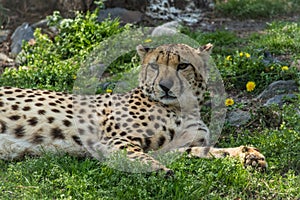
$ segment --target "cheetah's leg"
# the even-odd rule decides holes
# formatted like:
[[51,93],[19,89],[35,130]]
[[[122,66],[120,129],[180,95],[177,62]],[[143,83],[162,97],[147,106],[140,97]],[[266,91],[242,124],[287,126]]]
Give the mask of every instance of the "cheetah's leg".
[[91,148],[88,149],[91,153],[93,157],[101,161],[105,158],[110,166],[114,168],[119,169],[123,171],[138,172],[164,171],[167,176],[173,174],[172,170],[166,167],[150,155],[144,152],[139,145],[135,145],[122,143],[111,148],[106,149],[101,145],[95,145]]
[[241,162],[245,167],[250,166],[254,167],[260,170],[265,170],[267,167],[267,163],[264,156],[260,153],[258,149],[253,147],[239,146],[240,147],[229,148],[225,148],[203,147],[191,147],[181,148],[177,150],[181,152],[186,152],[191,156],[197,157],[200,158],[223,158],[228,156],[231,157],[239,159]]
[[140,161],[145,164],[150,165],[150,170],[153,171],[163,171],[167,174],[165,175],[172,175],[173,173],[173,171],[165,166],[148,154],[147,154],[140,149],[138,151],[137,148],[127,148],[126,151],[128,159],[132,161]]

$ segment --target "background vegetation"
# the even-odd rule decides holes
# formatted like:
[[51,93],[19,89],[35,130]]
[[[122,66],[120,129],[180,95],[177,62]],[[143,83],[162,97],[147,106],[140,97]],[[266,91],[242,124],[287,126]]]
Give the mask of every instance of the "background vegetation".
[[300,10],[300,6],[298,0],[216,0],[216,9],[221,16],[226,16],[241,19],[267,18],[272,18],[280,16],[284,16],[296,14]]
[[[300,199],[300,117],[299,113],[300,105],[300,94],[281,107],[275,105],[269,108],[262,108],[254,103],[235,102],[229,109],[240,108],[252,111],[252,126],[234,127],[226,125],[217,146],[224,147],[243,145],[254,145],[259,148],[266,157],[269,165],[267,172],[261,173],[251,169],[244,169],[242,165],[233,159],[191,159],[184,156],[169,166],[175,171],[175,177],[166,180],[163,174],[134,174],[122,172],[111,168],[92,159],[79,159],[67,155],[61,156],[46,155],[40,158],[27,158],[23,161],[15,162],[0,161],[0,199],[296,199]],[[239,94],[249,100],[254,97],[270,83],[277,80],[284,80],[293,79],[300,84],[300,76],[295,67],[291,65],[292,61],[299,59],[299,41],[300,31],[299,22],[283,22],[273,21],[262,34],[254,34],[244,38],[239,38],[235,33],[222,30],[211,33],[205,33],[184,28],[182,32],[193,38],[202,44],[210,42],[216,46],[213,56],[222,76],[229,95]],[[94,13],[78,13],[75,19],[62,19],[58,13],[54,13],[50,18],[51,24],[57,26],[59,33],[54,39],[36,29],[34,43],[24,43],[21,66],[17,69],[8,69],[0,76],[0,85],[7,85],[48,89],[60,91],[72,91],[73,83],[76,78],[76,73],[82,61],[88,53],[104,39],[112,35],[131,28],[128,26],[120,28],[117,20],[113,21],[109,20],[100,23],[96,22]],[[240,18],[277,16],[283,14],[288,8],[292,12],[297,9],[296,1],[250,1],[228,0],[228,3],[218,2],[217,7],[219,14]],[[116,74],[120,78],[123,73],[138,65],[138,59],[132,59],[136,53],[131,53],[122,56],[110,66],[107,72]],[[269,116],[273,117],[272,112],[280,119],[278,124],[272,125],[268,124]],[[248,81],[256,82],[256,88],[248,93],[245,86]],[[285,5],[283,10],[277,9]],[[285,59],[278,59],[283,55]],[[262,14],[253,14],[254,11]]]
[[7,9],[5,9],[0,3],[0,27],[1,29],[3,23],[7,21]]

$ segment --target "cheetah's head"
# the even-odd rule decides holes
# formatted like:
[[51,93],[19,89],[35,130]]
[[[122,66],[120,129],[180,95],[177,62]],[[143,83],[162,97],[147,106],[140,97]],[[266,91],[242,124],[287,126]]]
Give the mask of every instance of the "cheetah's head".
[[147,48],[141,45],[137,46],[137,52],[141,58],[142,68],[139,78],[139,84],[143,89],[144,93],[154,100],[162,102],[164,104],[170,105],[178,103],[178,97],[184,93],[184,91],[188,89],[192,91],[192,95],[197,98],[198,103],[203,99],[203,94],[206,88],[207,76],[207,68],[209,64],[209,58],[212,47],[211,43],[196,49],[184,44],[168,44],[152,48]]

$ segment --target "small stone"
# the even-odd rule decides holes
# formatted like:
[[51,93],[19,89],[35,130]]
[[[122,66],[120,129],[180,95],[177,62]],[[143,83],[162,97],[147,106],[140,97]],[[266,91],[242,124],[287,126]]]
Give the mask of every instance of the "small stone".
[[290,94],[294,92],[298,92],[299,91],[298,86],[294,80],[289,80],[285,81],[281,80],[280,81],[276,81],[272,83],[261,93],[256,97],[256,100],[266,101],[267,100],[275,96],[275,95],[286,94]]
[[230,123],[228,124],[232,126],[236,126],[238,127],[247,123],[251,118],[251,116],[249,112],[245,111],[244,111],[237,109],[238,110],[234,110],[228,113],[227,118],[227,122]]
[[154,28],[151,34],[153,36],[171,35],[173,35],[179,32],[177,31],[179,30],[177,30],[180,25],[177,21],[170,21],[172,22],[168,22]]
[[265,104],[264,105],[264,106],[268,106],[272,104],[276,104],[280,106],[282,106],[285,101],[285,99],[291,99],[296,98],[296,95],[294,94],[283,94],[279,95],[276,95],[273,97],[267,100]]

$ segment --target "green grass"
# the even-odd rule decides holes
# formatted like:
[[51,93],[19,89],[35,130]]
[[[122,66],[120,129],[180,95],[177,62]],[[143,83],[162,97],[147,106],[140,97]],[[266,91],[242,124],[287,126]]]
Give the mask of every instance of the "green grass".
[[252,47],[257,48],[267,49],[272,52],[278,54],[299,54],[300,52],[300,38],[298,37],[300,33],[300,27],[299,23],[295,22],[285,23],[287,22],[275,22],[268,24],[265,35],[261,36],[259,40],[254,40],[251,45]]
[[[277,137],[282,137],[282,133],[274,131],[269,134],[271,138],[267,139],[267,135],[254,139],[250,136],[246,136],[241,140],[246,141],[256,141],[258,146],[267,147],[262,151],[268,156],[269,164],[269,170],[265,173],[261,173],[254,171],[244,169],[240,164],[233,160],[229,159],[216,159],[212,160],[202,159],[191,159],[183,157],[169,166],[175,171],[175,177],[167,179],[161,174],[131,174],[112,169],[105,165],[89,159],[81,160],[68,156],[58,157],[54,157],[50,155],[35,159],[28,158],[24,161],[14,163],[0,162],[1,168],[0,178],[1,178],[0,188],[2,192],[1,199],[181,199],[233,199],[237,198],[248,199],[295,199],[299,198],[300,190],[298,186],[300,177],[296,170],[299,172],[299,155],[295,153],[300,152],[299,143],[299,133],[294,137],[283,138],[286,139],[293,139],[289,142],[283,142],[283,148],[279,143]],[[284,146],[291,143],[295,145],[290,146]],[[298,165],[289,165],[294,162]],[[289,152],[291,156],[285,157]],[[298,141],[294,139],[298,137]],[[298,142],[298,146],[294,142]],[[288,158],[289,162],[285,162]]]
[[247,144],[257,146],[267,158],[269,168],[264,174],[250,169],[244,169],[242,165],[233,159],[191,159],[184,156],[169,165],[175,172],[175,177],[166,179],[163,174],[150,173],[146,174],[134,174],[115,170],[104,164],[92,159],[80,159],[69,156],[54,156],[50,154],[39,158],[27,158],[23,161],[15,162],[0,161],[1,170],[0,175],[1,180],[0,185],[1,195],[0,199],[179,199],[234,199],[238,198],[245,199],[300,199],[299,183],[300,179],[300,118],[299,113],[291,112],[300,107],[300,98],[293,104],[284,106],[282,111],[283,121],[279,129],[265,129],[261,132],[251,132],[247,131],[234,137],[230,135],[226,135],[220,139],[218,146],[226,147]]

